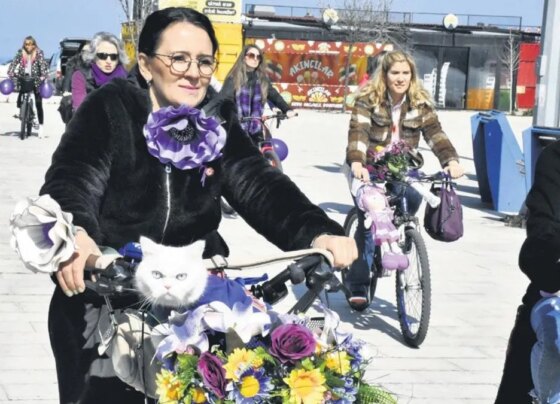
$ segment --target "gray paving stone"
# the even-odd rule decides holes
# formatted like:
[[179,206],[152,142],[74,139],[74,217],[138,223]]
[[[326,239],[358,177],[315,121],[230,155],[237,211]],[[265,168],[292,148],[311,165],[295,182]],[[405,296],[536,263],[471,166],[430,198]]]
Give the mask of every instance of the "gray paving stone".
[[11,384],[4,386],[7,396],[10,401],[29,400],[56,400],[58,397],[58,388],[56,383],[41,383],[40,385],[32,384]]
[[[354,331],[355,336],[364,339],[374,357],[365,378],[380,383],[398,396],[400,403],[427,404],[492,403],[500,379],[504,352],[516,309],[527,283],[526,279],[517,268],[517,255],[524,238],[524,230],[505,227],[500,221],[501,215],[480,202],[472,157],[470,118],[474,112],[440,112],[442,124],[457,148],[469,177],[459,180],[464,203],[465,236],[457,242],[448,244],[426,239],[432,271],[432,315],[428,336],[420,349],[411,349],[404,344],[397,321],[394,278],[380,280],[376,299],[367,311],[360,314],[349,309],[342,295],[330,295],[331,306],[339,313],[344,327]],[[0,321],[8,322],[10,326],[0,330],[0,355],[8,360],[0,361],[0,403],[56,403],[57,393],[53,358],[50,352],[46,321],[50,296],[54,287],[47,275],[29,273],[8,246],[9,228],[4,226],[0,228]],[[344,178],[336,172],[344,156],[349,115],[303,111],[298,118],[287,121],[274,133],[288,144],[291,152],[283,164],[285,171],[312,201],[322,207],[330,217],[342,224],[352,204]],[[45,104],[45,132],[50,136],[42,141],[34,137],[21,142],[16,136],[0,136],[0,217],[8,218],[16,202],[24,197],[36,195],[63,128],[54,104]],[[277,248],[252,231],[242,219],[223,219],[219,230],[229,243],[233,258],[259,257],[277,252]],[[17,130],[18,122],[9,118],[15,109],[15,104],[0,104],[0,135]],[[517,136],[532,123],[530,117],[510,117],[510,121]],[[427,171],[438,170],[437,161],[422,142]],[[277,309],[286,310],[303,289],[298,287]],[[266,271],[275,274],[281,266]]]

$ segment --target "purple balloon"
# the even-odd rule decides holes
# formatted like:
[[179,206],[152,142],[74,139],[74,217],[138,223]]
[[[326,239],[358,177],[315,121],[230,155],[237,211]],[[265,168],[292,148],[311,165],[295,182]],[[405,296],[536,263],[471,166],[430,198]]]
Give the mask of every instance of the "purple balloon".
[[276,153],[278,157],[281,161],[285,160],[288,155],[288,148],[287,144],[283,141],[277,138],[273,138],[272,140],[272,144]]
[[0,92],[4,95],[8,95],[13,92],[14,88],[14,84],[11,79],[8,78],[0,82]]
[[50,98],[53,94],[54,92],[54,88],[49,82],[45,81],[40,85],[39,90],[39,92],[42,98],[46,99]]

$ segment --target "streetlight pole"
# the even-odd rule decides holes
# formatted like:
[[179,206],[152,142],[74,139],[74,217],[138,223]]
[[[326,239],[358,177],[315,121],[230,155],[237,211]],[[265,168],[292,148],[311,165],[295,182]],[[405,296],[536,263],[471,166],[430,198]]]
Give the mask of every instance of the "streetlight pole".
[[555,0],[545,0],[541,36],[541,53],[538,60],[537,69],[538,82],[537,83],[537,97],[535,107],[535,113],[533,119],[533,126],[553,128],[560,128],[560,105],[558,101],[560,98],[560,49],[557,44],[553,44],[554,39],[560,37],[560,3]]

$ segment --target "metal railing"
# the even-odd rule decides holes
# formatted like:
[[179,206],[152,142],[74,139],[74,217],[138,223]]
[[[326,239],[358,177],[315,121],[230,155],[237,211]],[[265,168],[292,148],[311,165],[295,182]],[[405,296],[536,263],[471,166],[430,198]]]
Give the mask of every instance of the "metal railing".
[[[276,5],[262,5],[258,3],[246,3],[244,13],[248,17],[286,19],[295,19],[320,20],[325,8]],[[459,25],[495,28],[504,29],[510,29],[519,31],[524,28],[521,16],[480,15],[474,14],[456,14],[459,20]],[[441,25],[446,13],[404,12],[395,12],[391,11],[387,12],[381,10],[377,13],[387,22],[398,24],[404,24]],[[343,17],[345,11],[342,9],[336,9],[340,16]],[[533,31],[538,30],[538,27],[526,27]]]

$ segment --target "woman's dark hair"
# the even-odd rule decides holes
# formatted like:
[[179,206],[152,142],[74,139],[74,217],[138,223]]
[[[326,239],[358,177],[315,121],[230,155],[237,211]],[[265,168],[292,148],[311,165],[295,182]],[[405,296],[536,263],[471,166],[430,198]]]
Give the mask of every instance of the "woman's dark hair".
[[218,52],[218,42],[212,25],[209,19],[203,14],[193,9],[180,7],[171,7],[160,10],[154,12],[147,17],[139,37],[138,48],[138,53],[143,53],[149,56],[153,56],[159,44],[162,32],[171,25],[178,22],[187,22],[196,26],[204,30],[208,35],[211,41],[214,55]]

